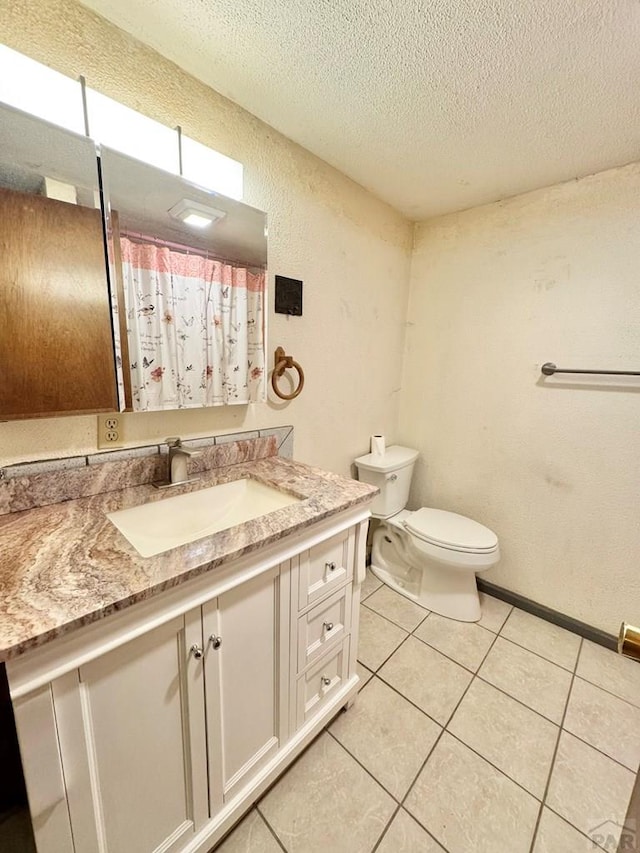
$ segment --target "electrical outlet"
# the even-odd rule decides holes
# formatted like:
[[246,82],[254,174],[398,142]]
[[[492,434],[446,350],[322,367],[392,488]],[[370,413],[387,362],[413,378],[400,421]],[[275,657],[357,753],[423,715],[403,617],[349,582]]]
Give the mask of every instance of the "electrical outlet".
[[98,415],[98,448],[110,448],[122,446],[124,442],[123,427],[123,422],[119,414],[108,414],[106,415]]

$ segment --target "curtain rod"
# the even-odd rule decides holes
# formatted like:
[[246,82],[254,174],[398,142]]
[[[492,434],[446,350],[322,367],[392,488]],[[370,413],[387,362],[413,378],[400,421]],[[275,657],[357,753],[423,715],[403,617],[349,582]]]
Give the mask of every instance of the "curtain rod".
[[162,248],[166,248],[186,254],[193,254],[208,259],[217,260],[228,264],[262,272],[263,268],[253,265],[248,265],[246,262],[221,256],[204,249],[192,247],[166,240],[139,232],[133,232],[125,230],[121,230],[118,236],[127,238],[139,243],[143,242],[152,244]]

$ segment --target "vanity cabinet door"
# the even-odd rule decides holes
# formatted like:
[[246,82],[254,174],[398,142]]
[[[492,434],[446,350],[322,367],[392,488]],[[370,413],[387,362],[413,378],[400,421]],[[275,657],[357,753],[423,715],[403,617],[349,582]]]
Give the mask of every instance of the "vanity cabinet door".
[[202,646],[202,626],[199,608],[180,616],[62,676],[53,683],[59,739],[75,848],[75,853],[151,853],[156,850],[171,853],[182,850],[208,818],[203,673],[202,661],[189,651],[192,645]]
[[203,607],[207,727],[209,759],[211,809],[212,815],[255,775],[276,753],[286,739],[288,727],[287,708],[289,622],[288,618],[289,570],[286,564],[267,571],[221,595]]

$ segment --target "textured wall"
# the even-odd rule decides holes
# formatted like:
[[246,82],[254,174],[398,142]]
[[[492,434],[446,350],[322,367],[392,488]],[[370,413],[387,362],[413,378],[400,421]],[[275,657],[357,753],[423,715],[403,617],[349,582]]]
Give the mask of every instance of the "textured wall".
[[499,566],[485,578],[614,634],[622,618],[640,619],[640,523],[638,519],[638,490],[640,483],[640,385],[636,381],[584,380],[574,376],[541,381],[539,366],[547,360],[566,367],[640,369],[640,163],[416,226],[405,365],[400,412],[400,437],[405,444],[419,448],[422,455],[411,498],[413,506],[429,505],[462,512],[490,526],[499,535],[504,555]]
[[[88,85],[170,126],[181,125],[186,134],[242,162],[245,167],[245,201],[268,212],[270,284],[274,272],[304,279],[304,317],[290,318],[269,313],[268,357],[281,344],[305,367],[306,385],[302,396],[288,404],[272,401],[259,405],[186,412],[125,415],[124,422],[128,444],[139,444],[175,434],[190,436],[292,423],[295,427],[297,459],[346,473],[353,457],[366,449],[368,434],[380,431],[394,435],[408,289],[411,226],[403,217],[335,170],[135,40],[71,0],[40,0],[36,5],[22,0],[0,0],[3,42],[70,76],[85,75]],[[74,417],[0,424],[0,463],[90,452],[96,449],[96,417]]]

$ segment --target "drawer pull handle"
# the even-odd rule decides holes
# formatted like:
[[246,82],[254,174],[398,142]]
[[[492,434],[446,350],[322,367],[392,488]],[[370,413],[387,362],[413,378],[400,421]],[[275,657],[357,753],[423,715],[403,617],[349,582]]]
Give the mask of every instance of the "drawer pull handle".
[[331,680],[330,678],[326,676],[322,676],[321,681],[323,686],[327,687],[331,685]]
[[203,656],[203,649],[199,646],[197,644],[193,644],[190,649],[190,651],[197,660],[200,660]]
[[211,635],[209,639],[212,646],[215,650],[219,649],[220,648],[222,643],[222,639],[220,636],[212,635]]
[[333,561],[325,563],[327,569],[331,572],[335,571],[337,567],[336,563]]
[[324,622],[323,625],[324,629],[328,632],[332,631],[334,627],[334,623],[330,622]]

